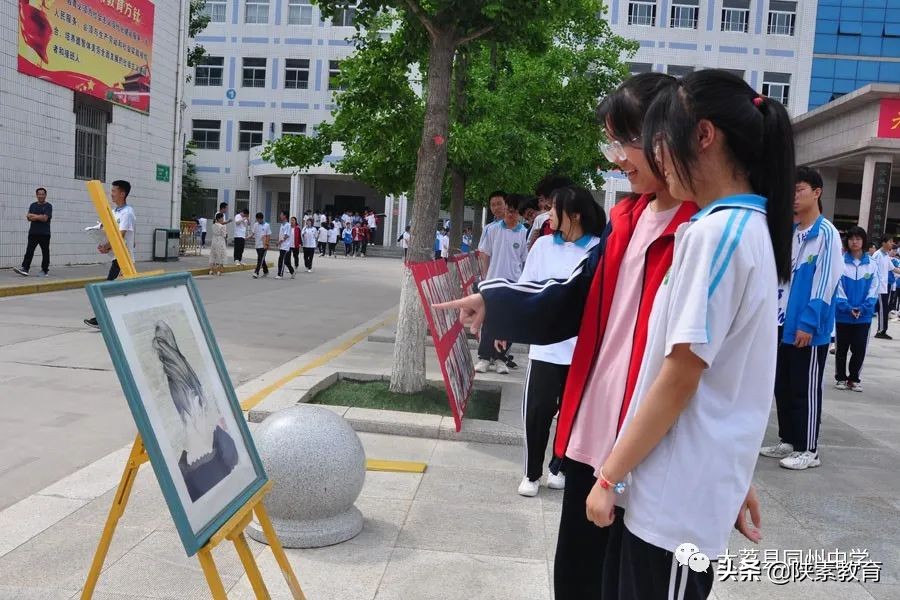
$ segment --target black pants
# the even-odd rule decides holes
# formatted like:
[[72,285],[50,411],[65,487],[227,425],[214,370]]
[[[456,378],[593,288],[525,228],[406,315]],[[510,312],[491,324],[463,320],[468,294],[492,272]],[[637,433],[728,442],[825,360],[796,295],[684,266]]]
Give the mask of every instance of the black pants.
[[[836,323],[836,368],[835,377],[836,381],[849,381],[855,383],[860,383],[860,374],[866,351],[870,328],[870,323],[852,324]],[[847,361],[848,349],[851,354],[849,365],[849,378],[847,370]]]
[[107,281],[111,281],[116,280],[119,276],[121,272],[118,262],[115,258],[111,264],[108,273],[107,277]]
[[255,271],[258,275],[261,268],[266,275],[269,271],[266,261],[266,255],[267,249],[263,248],[256,248],[257,256],[257,263]]
[[[780,343],[778,348],[775,386],[775,390],[780,440],[793,445],[795,452],[816,451],[821,418],[822,382],[828,350],[827,344],[802,348]],[[781,335],[779,327],[779,340]]]
[[50,234],[40,235],[42,234],[29,234],[27,242],[26,250],[22,264],[22,271],[29,272],[36,247],[40,246],[42,254],[41,269],[45,274],[49,271],[50,257]]
[[361,253],[364,257],[365,256],[367,252],[368,241],[363,239],[360,243],[361,249]]
[[876,313],[878,317],[878,326],[877,333],[887,333],[888,326],[889,306],[889,294],[880,294],[876,308]]
[[895,289],[889,293],[889,311],[897,311],[900,304],[900,289]]
[[352,243],[348,243],[346,242],[344,243],[345,247],[345,257],[350,255],[352,251]]
[[353,244],[352,253],[353,255],[358,256],[360,252],[360,248],[361,242],[359,241],[353,241],[352,246]]
[[569,368],[569,365],[562,365],[536,360],[530,360],[527,371],[522,411],[525,437],[525,453],[526,457],[525,474],[531,482],[540,479],[543,472],[543,464],[553,419],[559,407]]
[[296,248],[291,248],[290,252],[290,256],[288,258],[288,262],[290,263],[292,257],[294,267],[297,268],[299,267],[299,263],[300,247],[294,247]]
[[203,231],[205,232],[201,232],[201,247],[205,247],[205,242],[207,234],[207,232]]
[[241,263],[243,254],[245,247],[245,238],[239,237],[234,237],[234,260]]
[[304,261],[305,268],[308,270],[311,270],[313,265],[313,260],[315,253],[316,249],[304,247],[303,249]]
[[336,242],[328,242],[328,256],[334,256],[335,246],[336,248]]
[[325,257],[326,253],[327,247],[327,242],[318,242],[318,250],[321,256]]
[[279,251],[278,272],[278,276],[283,276],[285,265],[292,276],[295,270],[291,264],[291,250],[283,250],[283,249]]
[[478,353],[478,358],[488,360],[501,360],[506,363],[507,348],[501,352],[497,351],[494,346],[494,340],[482,336],[479,342]]

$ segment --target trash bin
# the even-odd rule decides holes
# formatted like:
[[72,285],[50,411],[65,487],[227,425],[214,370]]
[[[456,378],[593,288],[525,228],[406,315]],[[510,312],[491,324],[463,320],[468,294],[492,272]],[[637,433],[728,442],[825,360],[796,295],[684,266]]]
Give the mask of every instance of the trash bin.
[[158,228],[154,230],[153,245],[153,261],[177,261],[179,256],[180,246],[180,229],[168,229]]

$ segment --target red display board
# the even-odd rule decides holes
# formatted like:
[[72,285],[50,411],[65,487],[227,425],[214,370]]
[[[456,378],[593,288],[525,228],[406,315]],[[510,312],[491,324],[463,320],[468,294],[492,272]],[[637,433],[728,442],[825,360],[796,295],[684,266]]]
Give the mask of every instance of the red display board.
[[900,138],[900,99],[882,99],[880,102],[880,108],[878,124],[878,137],[883,138]]
[[439,260],[416,263],[408,263],[416,284],[432,337],[445,384],[449,405],[453,414],[457,433],[461,430],[461,423],[471,393],[475,375],[473,359],[468,345],[465,329],[459,319],[459,312],[455,310],[446,311],[432,309],[433,305],[459,298],[459,291],[452,280],[445,260]]
[[[80,92],[146,113],[150,105],[151,62],[155,6],[150,0],[18,0],[19,18],[18,71],[53,83]],[[178,10],[174,2],[167,10]]]
[[458,254],[448,259],[448,263],[452,263],[456,266],[463,295],[470,295],[474,290],[475,285],[480,282],[482,278],[478,256],[478,251],[471,253],[466,253]]

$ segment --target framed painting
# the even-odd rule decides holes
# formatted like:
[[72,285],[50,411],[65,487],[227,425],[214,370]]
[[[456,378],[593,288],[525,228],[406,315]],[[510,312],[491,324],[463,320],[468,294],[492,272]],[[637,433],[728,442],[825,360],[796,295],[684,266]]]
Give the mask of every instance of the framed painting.
[[178,273],[88,285],[87,292],[139,433],[188,556],[195,554],[211,537],[267,480],[195,284],[189,273]]

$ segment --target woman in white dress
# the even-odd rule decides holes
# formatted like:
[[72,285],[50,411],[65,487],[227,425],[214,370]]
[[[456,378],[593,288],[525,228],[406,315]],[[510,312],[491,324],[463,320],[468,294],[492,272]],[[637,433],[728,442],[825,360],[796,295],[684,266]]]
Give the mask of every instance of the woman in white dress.
[[226,238],[227,230],[224,221],[224,217],[222,213],[216,213],[212,229],[212,236],[209,261],[210,267],[210,275],[222,276],[226,253]]

